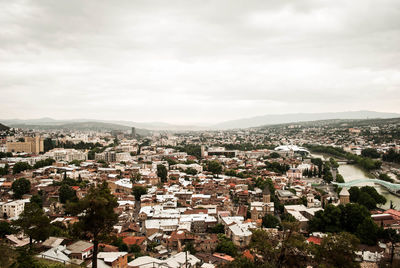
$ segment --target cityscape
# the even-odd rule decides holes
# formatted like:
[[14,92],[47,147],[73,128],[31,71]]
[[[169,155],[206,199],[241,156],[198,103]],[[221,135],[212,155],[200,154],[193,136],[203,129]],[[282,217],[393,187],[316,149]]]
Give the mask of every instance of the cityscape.
[[371,268],[400,266],[400,2],[393,0],[315,1],[307,0],[289,1],[112,1],[0,1],[0,97],[0,268],[79,268],[225,268],[354,267]]

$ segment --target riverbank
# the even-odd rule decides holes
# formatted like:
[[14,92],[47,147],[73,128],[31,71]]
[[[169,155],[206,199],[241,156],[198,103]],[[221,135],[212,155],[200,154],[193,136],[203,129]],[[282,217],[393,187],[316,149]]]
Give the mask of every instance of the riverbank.
[[[356,165],[350,164],[339,164],[338,172],[343,176],[345,182],[361,179],[368,178],[372,179],[377,178],[375,175],[369,172],[362,169]],[[374,187],[377,191],[387,199],[386,205],[381,206],[381,208],[386,209],[390,209],[390,202],[392,201],[396,208],[400,210],[400,197],[397,196],[391,193],[384,187],[376,184],[372,182],[365,182],[356,186],[370,186]],[[332,156],[325,154],[312,154],[311,156],[315,158],[320,158],[323,160],[327,160]]]
[[381,168],[382,162],[381,160],[374,159],[354,154],[350,152],[344,151],[344,149],[340,147],[327,146],[323,145],[307,144],[302,145],[305,146],[310,152],[317,153],[332,155],[333,157],[346,159],[348,161],[356,163],[358,166],[368,171],[371,171],[376,170]]

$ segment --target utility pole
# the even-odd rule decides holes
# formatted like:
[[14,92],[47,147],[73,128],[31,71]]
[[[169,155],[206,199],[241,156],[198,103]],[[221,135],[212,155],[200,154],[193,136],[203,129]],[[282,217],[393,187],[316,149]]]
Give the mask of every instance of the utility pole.
[[187,257],[187,249],[185,252],[185,268],[188,268]]

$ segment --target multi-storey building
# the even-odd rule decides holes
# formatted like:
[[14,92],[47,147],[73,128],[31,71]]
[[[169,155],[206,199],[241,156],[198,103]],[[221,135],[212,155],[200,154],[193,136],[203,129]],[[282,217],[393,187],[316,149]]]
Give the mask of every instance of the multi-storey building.
[[39,153],[44,151],[44,141],[41,137],[37,136],[35,137],[25,137],[23,142],[18,141],[16,142],[6,142],[7,152],[21,152],[39,154]]

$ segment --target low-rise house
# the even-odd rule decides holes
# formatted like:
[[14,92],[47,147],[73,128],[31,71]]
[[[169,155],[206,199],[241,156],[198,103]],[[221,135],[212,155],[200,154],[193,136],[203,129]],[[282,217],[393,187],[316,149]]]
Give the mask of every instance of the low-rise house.
[[308,225],[308,221],[313,217],[317,211],[324,210],[321,208],[309,208],[303,205],[287,205],[283,207],[286,214],[287,213],[293,216],[296,220],[300,222],[300,228],[304,230],[306,229]]
[[160,260],[152,257],[146,256],[140,257],[128,263],[128,268],[143,268],[162,267],[177,268],[194,267],[202,262],[198,258],[188,252],[181,252],[174,255],[164,260]]
[[176,230],[177,230],[179,224],[178,219],[163,219],[159,220],[155,219],[156,220],[146,220],[144,224],[144,229],[147,237],[150,236],[155,233],[160,232],[170,233]]
[[[127,260],[128,254],[127,252],[99,252],[97,256],[97,267],[100,268],[127,268],[128,264]],[[88,267],[92,267],[92,262],[91,262],[86,266]]]
[[280,203],[287,204],[292,204],[300,202],[300,198],[290,191],[286,190],[277,190],[276,193],[276,197],[279,199]]
[[241,248],[249,245],[251,240],[252,232],[249,230],[258,227],[252,222],[248,223],[246,223],[234,224],[228,227],[227,232],[227,236],[231,238],[232,242],[237,246]]
[[71,263],[72,261],[68,256],[69,251],[66,248],[66,246],[59,245],[54,247],[53,247],[37,255],[40,258],[42,258],[54,261],[65,263]]
[[42,243],[42,246],[49,248],[55,248],[65,243],[65,238],[57,237],[50,237]]
[[129,247],[133,245],[136,245],[140,247],[142,251],[146,250],[146,237],[140,236],[142,237],[134,236],[128,236],[124,238],[123,237],[123,242]]
[[10,235],[6,235],[7,243],[13,247],[21,247],[29,244],[29,238],[27,237],[21,236],[17,236],[12,234]]
[[210,261],[213,265],[214,264],[218,266],[221,265],[234,261],[234,258],[232,256],[222,253],[215,253],[210,257]]
[[289,169],[286,173],[286,176],[290,179],[300,179],[304,176],[302,176],[302,171],[298,168],[293,168]]
[[69,252],[69,256],[71,259],[75,259],[84,260],[88,258],[92,255],[93,251],[93,244],[89,242],[80,240],[66,247]]

